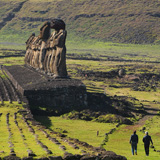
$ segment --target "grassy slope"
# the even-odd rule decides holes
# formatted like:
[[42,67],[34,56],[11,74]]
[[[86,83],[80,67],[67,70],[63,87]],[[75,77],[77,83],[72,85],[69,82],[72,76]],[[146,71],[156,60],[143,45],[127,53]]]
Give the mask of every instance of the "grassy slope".
[[[160,154],[158,152],[154,152],[150,147],[150,156],[146,158],[143,144],[142,139],[144,135],[144,133],[139,131],[144,126],[139,126],[139,128],[135,128],[132,126],[122,125],[121,127],[116,130],[113,134],[109,135],[109,139],[104,146],[105,149],[109,151],[113,151],[118,154],[126,156],[128,160],[135,160],[139,159],[144,160],[148,159],[149,160],[157,160],[160,158]],[[57,131],[61,131],[65,130],[69,133],[66,133],[68,136],[73,138],[77,138],[90,144],[98,147],[103,141],[105,137],[105,133],[109,132],[109,130],[115,127],[115,124],[107,124],[103,123],[87,122],[79,120],[66,120],[59,117],[49,117],[50,122],[51,124],[50,128],[55,129],[57,129]],[[145,124],[147,125],[144,125],[149,132],[152,137],[152,139],[154,143],[155,148],[158,150],[160,149],[159,136],[160,133],[158,129],[159,125],[159,117],[154,117],[152,121],[152,119]],[[132,156],[131,152],[131,148],[129,142],[130,136],[133,132],[134,129],[136,129],[139,137],[138,151],[138,155],[136,156]],[[36,118],[38,120],[44,124],[46,124],[42,122],[42,118],[44,119],[46,118],[42,116]],[[96,134],[97,130],[98,130],[100,134],[97,138]]]
[[69,38],[72,39],[76,36],[85,36],[85,38],[94,38],[100,40],[119,42],[144,43],[150,43],[155,42],[160,40],[160,22],[159,14],[160,6],[160,1],[156,0],[151,0],[146,2],[146,0],[137,0],[133,1],[129,0],[122,1],[98,0],[57,0],[56,1],[48,0],[47,1],[27,0],[17,12],[13,9],[17,7],[18,3],[25,1],[23,0],[9,0],[7,1],[1,0],[1,4],[6,4],[4,8],[0,4],[1,8],[0,16],[2,17],[0,21],[10,13],[15,14],[15,17],[4,26],[1,30],[0,34],[1,36],[0,41],[8,41],[12,39],[20,42],[23,40],[24,42],[32,32],[36,32],[38,34],[39,29],[43,22],[44,21],[49,18],[60,17],[66,21]]
[[[81,140],[79,141],[87,142],[87,143],[96,147],[99,147],[102,143],[105,137],[105,133],[109,132],[111,129],[115,128],[116,124],[117,123],[113,124],[107,123],[109,124],[93,122],[80,120],[67,120],[60,117],[48,117],[51,124],[52,125],[48,127],[54,130],[57,129],[57,131],[61,131],[65,130],[69,133],[65,133],[70,137],[75,138]],[[36,119],[42,123],[42,124],[47,125],[47,123],[44,123],[46,118],[46,117],[41,116],[37,116]],[[99,131],[99,136],[97,136],[97,131]],[[43,118],[43,122],[42,120]]]
[[[22,158],[28,156],[27,151],[29,149],[33,151],[36,155],[34,158],[37,158],[51,156],[63,156],[64,152],[59,147],[59,146],[50,141],[44,134],[41,130],[39,126],[32,126],[35,132],[35,134],[34,134],[30,132],[30,130],[25,123],[23,119],[21,114],[17,114],[17,118],[18,126],[16,125],[14,117],[14,113],[18,112],[19,109],[23,109],[21,105],[19,105],[15,102],[12,104],[7,103],[9,102],[5,102],[4,106],[0,104],[0,113],[3,113],[0,117],[0,126],[1,124],[0,133],[1,138],[0,141],[0,157],[2,158],[9,155],[10,153],[10,149],[13,148],[17,156]],[[52,137],[56,138],[60,143],[66,147],[66,151],[70,153],[77,154],[81,154],[81,150],[79,149],[74,149],[66,143],[61,140],[58,136],[52,133],[50,133],[50,130],[44,130]],[[36,135],[41,142],[48,147],[48,149],[52,151],[52,154],[47,154],[43,148],[38,144],[36,140],[35,135]],[[9,127],[11,131],[11,136],[9,136],[9,132],[7,127],[6,118],[6,114],[9,113]],[[11,141],[13,145],[11,148],[8,142]],[[30,126],[31,124],[32,123],[28,121]],[[83,148],[87,151],[89,149]]]
[[[137,133],[139,137],[138,151],[138,155],[136,156],[132,156],[131,151],[131,147],[129,143],[129,141],[130,137],[133,132],[131,129],[127,129],[127,126],[123,126],[121,127],[120,127],[118,131],[117,131],[109,137],[109,141],[106,145],[105,149],[114,151],[115,152],[118,154],[120,154],[126,156],[128,160],[135,160],[139,159],[144,160],[158,160],[160,158],[160,154],[158,152],[154,152],[153,149],[150,148],[150,156],[148,157],[145,156],[144,147],[142,140],[144,133],[140,132],[137,129]],[[157,129],[156,131],[152,132],[149,129],[149,132],[152,137],[153,143],[154,141],[154,145],[158,150],[160,147],[158,137],[156,137],[153,135],[160,132]],[[156,128],[156,127],[153,122],[149,124],[154,126],[151,128],[155,130]]]
[[[134,50],[134,54],[139,53],[141,55],[146,54],[146,58],[153,62],[156,56],[159,62],[159,46],[153,45],[127,45],[123,44],[101,43],[96,43],[90,44],[89,42],[85,44],[80,42],[81,46],[74,46],[75,43],[68,43],[68,51],[71,53],[76,53],[76,55],[87,55],[87,53],[91,53],[93,56],[102,55],[108,53],[115,57],[124,55],[121,53],[129,53],[125,58],[132,59],[133,55],[132,54]],[[51,123],[53,124],[49,126],[53,129],[58,128],[62,129],[56,129],[60,131],[64,129],[68,131],[67,135],[71,137],[78,138],[83,141],[90,143],[98,147],[102,142],[104,138],[104,133],[111,129],[113,124],[105,124],[101,123],[94,128],[95,122],[74,121],[53,117],[49,117]],[[105,71],[109,71],[128,64],[127,72],[132,73],[142,73],[145,68],[148,70],[147,72],[159,73],[159,65],[157,64],[130,62],[119,62],[105,61],[77,60],[67,59],[67,65],[70,72],[69,73],[72,77],[81,78],[76,75],[76,71],[73,71],[77,64],[79,68],[83,70]],[[144,134],[139,131],[143,126],[137,129],[140,140],[138,147],[138,156],[136,157],[131,155],[130,146],[128,142],[133,129],[127,128],[127,126],[122,126],[113,134],[109,136],[109,141],[104,147],[108,150],[112,150],[118,154],[126,156],[129,160],[140,159],[145,160],[146,158],[144,154],[143,144],[141,140]],[[159,91],[155,92],[136,92],[129,89],[123,88],[122,89],[108,88],[108,85],[111,83],[117,85],[117,81],[111,82],[109,80],[103,81],[105,82],[86,80],[83,76],[82,80],[88,87],[88,91],[90,86],[94,87],[96,92],[103,92],[106,87],[106,91],[110,90],[109,96],[118,95],[130,95],[137,98],[141,101],[148,99],[151,103],[154,99],[155,100],[159,101]],[[160,149],[159,141],[157,140],[159,135],[159,130],[156,129],[159,128],[159,116],[156,120],[156,116],[152,121],[150,121],[145,125],[147,129],[152,136],[156,149]],[[9,58],[0,59],[1,63],[8,64],[23,64],[23,57],[20,58],[11,59],[7,59]],[[40,151],[41,149],[33,148],[34,144],[33,139],[30,139],[30,143],[33,142],[30,146],[35,153],[42,153],[38,156],[45,156],[45,153]],[[151,151],[150,157],[147,158],[150,160],[154,160],[159,159],[160,155],[152,150]],[[15,149],[18,153],[18,155],[23,157],[22,153],[18,151],[18,146],[15,146]],[[97,129],[100,131],[100,135],[97,139],[96,134]],[[83,126],[81,130],[75,129],[78,125],[79,127]],[[24,134],[27,136],[29,132],[24,130]],[[140,66],[136,70],[132,69],[136,66]],[[69,148],[68,148],[71,153],[76,153]],[[88,130],[88,124],[92,127]],[[56,155],[62,155],[57,151]],[[143,59],[143,57],[136,56],[138,58]],[[137,97],[137,93],[142,95]],[[91,135],[89,139],[87,135]],[[30,135],[27,140],[29,142]],[[6,153],[10,153],[8,152],[6,147]],[[102,48],[103,44],[105,46]],[[96,88],[101,88],[97,90]],[[54,151],[54,146],[52,146]],[[118,148],[121,146],[121,149]],[[155,106],[159,107],[158,105]],[[97,50],[94,49],[97,48]],[[18,61],[21,60],[21,62]]]

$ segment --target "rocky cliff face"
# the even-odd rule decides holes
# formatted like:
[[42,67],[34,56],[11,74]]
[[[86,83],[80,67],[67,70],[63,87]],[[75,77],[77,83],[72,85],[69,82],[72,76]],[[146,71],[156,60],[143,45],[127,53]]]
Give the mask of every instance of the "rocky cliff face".
[[67,26],[68,33],[73,33],[78,36],[82,36],[86,37],[100,40],[117,42],[134,43],[152,43],[160,41],[160,5],[160,1],[156,0],[149,0],[151,1],[141,0],[142,1],[136,0],[133,1],[129,0],[100,0],[102,1],[96,0],[58,0],[54,1],[50,0],[46,1],[26,0],[15,1],[11,0],[7,1],[1,0],[0,5],[1,12],[0,13],[1,18],[0,23],[1,35],[8,34],[21,33],[28,36],[29,33],[37,31],[44,20],[45,21],[49,19],[57,17],[62,18],[66,22]]

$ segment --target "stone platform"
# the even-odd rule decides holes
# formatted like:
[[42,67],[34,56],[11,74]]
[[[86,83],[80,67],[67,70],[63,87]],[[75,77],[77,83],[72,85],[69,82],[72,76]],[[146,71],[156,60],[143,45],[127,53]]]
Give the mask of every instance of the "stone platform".
[[34,106],[39,106],[52,107],[59,110],[59,109],[65,112],[65,111],[69,111],[73,109],[77,110],[81,109],[87,105],[87,99],[86,88],[84,84],[79,80],[75,79],[54,79],[50,76],[47,75],[27,66],[23,65],[18,65],[14,66],[4,66],[3,68],[11,80],[15,87],[21,94],[21,95],[26,97],[28,99],[29,105]]

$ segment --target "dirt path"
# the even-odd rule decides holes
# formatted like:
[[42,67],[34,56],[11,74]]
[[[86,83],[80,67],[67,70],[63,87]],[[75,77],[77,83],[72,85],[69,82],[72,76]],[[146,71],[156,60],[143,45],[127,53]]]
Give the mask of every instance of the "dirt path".
[[151,106],[153,105],[147,105],[144,107],[145,111],[149,114],[147,114],[141,119],[133,125],[129,126],[126,126],[127,129],[135,130],[141,127],[145,124],[146,120],[151,119],[149,118],[153,118],[153,116],[157,115],[157,112],[160,111],[160,108],[159,110],[157,106],[157,108],[153,107]]

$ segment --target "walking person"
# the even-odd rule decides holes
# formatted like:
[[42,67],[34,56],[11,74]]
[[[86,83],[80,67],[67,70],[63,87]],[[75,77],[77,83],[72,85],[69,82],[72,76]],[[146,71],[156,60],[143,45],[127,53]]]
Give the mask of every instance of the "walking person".
[[149,150],[150,142],[151,142],[153,146],[153,143],[151,137],[150,135],[149,137],[147,130],[145,133],[145,136],[143,137],[144,147],[146,155],[147,156],[149,156]]
[[132,155],[134,155],[134,151],[137,156],[137,150],[138,138],[138,134],[137,136],[136,131],[134,131],[130,138],[130,142],[132,151]]

